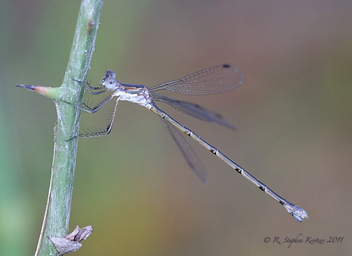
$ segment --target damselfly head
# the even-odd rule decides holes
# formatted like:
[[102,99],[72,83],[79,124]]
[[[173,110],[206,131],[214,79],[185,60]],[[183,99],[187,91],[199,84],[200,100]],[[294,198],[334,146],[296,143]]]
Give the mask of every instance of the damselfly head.
[[108,90],[112,90],[116,89],[117,85],[118,85],[118,81],[116,81],[116,74],[111,70],[107,70],[101,82],[100,83],[101,85],[106,87]]

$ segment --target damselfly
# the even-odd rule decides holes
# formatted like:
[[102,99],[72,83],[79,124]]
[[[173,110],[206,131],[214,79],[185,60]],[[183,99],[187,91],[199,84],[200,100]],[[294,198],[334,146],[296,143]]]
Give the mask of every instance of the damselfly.
[[262,191],[268,194],[277,201],[297,220],[301,222],[308,217],[307,213],[303,209],[280,196],[233,161],[192,131],[171,117],[157,106],[156,107],[155,101],[166,103],[177,110],[204,121],[210,122],[214,122],[234,130],[234,126],[221,115],[217,113],[204,108],[196,104],[183,101],[176,100],[160,94],[156,92],[167,90],[182,94],[193,95],[204,95],[222,93],[235,89],[243,83],[243,75],[237,67],[227,64],[225,64],[205,69],[191,74],[180,79],[163,83],[152,87],[141,85],[124,84],[116,80],[116,74],[111,70],[107,70],[99,86],[95,87],[77,80],[75,80],[85,85],[88,91],[94,95],[100,94],[109,91],[113,93],[94,106],[84,103],[79,108],[90,113],[94,113],[115,97],[116,101],[112,116],[106,129],[99,131],[93,131],[86,133],[80,133],[77,137],[94,137],[107,135],[111,131],[119,101],[127,101],[138,104],[150,110],[156,114],[162,119],[182,153],[187,162],[196,175],[202,182],[207,183],[207,178],[206,173],[200,161],[192,148],[178,130],[184,133],[196,141],[258,187]]

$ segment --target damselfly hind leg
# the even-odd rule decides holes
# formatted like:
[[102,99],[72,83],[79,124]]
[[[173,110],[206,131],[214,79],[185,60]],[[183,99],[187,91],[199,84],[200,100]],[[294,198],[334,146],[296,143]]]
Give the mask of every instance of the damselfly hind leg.
[[[109,122],[107,126],[104,130],[90,130],[87,132],[79,133],[78,136],[76,135],[68,139],[67,141],[71,141],[73,139],[80,137],[95,137],[104,136],[110,133],[111,131],[114,120],[115,115],[117,106],[119,99],[117,99],[113,112],[112,116],[109,120]],[[61,101],[66,103],[72,106],[82,110],[89,113],[95,113],[105,105],[112,99],[113,99],[114,95],[113,94],[108,96],[102,100],[97,104],[92,106],[89,104],[84,102],[83,101],[82,106],[78,106],[71,103],[62,99],[60,99]],[[108,91],[106,90],[95,92],[91,90],[98,90],[104,87],[93,87],[88,84],[90,83],[83,83],[82,81],[74,79],[77,82],[84,85],[88,90],[88,91],[94,95],[96,95]]]
[[[73,136],[67,140],[65,141],[70,141],[76,138],[81,137],[87,138],[94,137],[98,137],[107,135],[111,132],[115,116],[117,107],[119,100],[119,98],[117,98],[113,112],[106,128],[102,130],[89,129],[85,132],[81,132],[77,135]],[[86,110],[82,108],[78,107],[79,108],[86,111],[90,113],[95,113]],[[71,103],[67,102],[68,104],[72,105]],[[87,106],[88,107],[90,108],[91,107]],[[99,109],[101,106],[98,108]]]
[[[113,125],[117,107],[119,100],[119,98],[117,98],[112,114],[109,120],[108,124],[106,128],[102,130],[88,130],[87,132],[79,133],[78,137],[86,137],[84,138],[93,137],[98,137],[108,135],[111,131]],[[100,109],[101,106],[99,106],[96,111],[99,109]],[[92,112],[90,113],[94,113],[96,112]],[[106,102],[103,104],[104,105]]]

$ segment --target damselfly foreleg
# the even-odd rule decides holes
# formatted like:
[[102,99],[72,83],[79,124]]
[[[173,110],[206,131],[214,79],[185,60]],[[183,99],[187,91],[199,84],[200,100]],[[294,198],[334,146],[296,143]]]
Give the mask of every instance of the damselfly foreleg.
[[[91,94],[96,95],[106,92],[107,92],[107,89],[103,86],[99,86],[95,87],[91,86],[88,82],[84,82],[80,80],[74,79],[73,80],[84,86]],[[102,91],[97,91],[97,90],[101,90]]]

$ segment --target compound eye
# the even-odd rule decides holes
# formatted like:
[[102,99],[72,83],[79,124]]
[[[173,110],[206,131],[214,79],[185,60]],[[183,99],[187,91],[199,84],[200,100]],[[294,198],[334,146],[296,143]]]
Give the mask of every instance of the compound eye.
[[109,77],[107,78],[106,78],[103,85],[109,90],[111,90],[115,89],[117,81],[116,83],[116,80],[110,77]]

